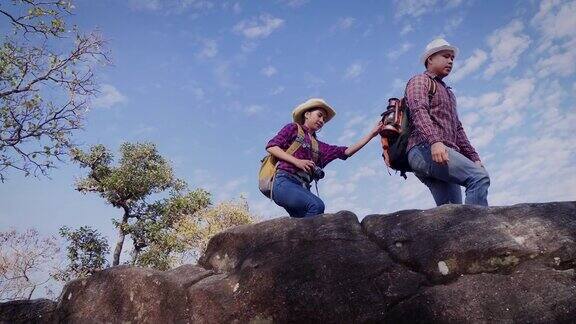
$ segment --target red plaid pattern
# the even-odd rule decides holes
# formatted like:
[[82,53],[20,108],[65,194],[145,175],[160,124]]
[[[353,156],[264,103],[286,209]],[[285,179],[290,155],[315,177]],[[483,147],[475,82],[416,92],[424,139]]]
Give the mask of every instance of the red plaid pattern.
[[[472,161],[480,161],[480,157],[470,143],[459,120],[456,108],[456,99],[453,93],[445,83],[430,72],[427,71],[414,77],[408,82],[405,95],[407,100],[407,104],[409,108],[412,130],[409,138],[407,150],[418,144],[425,142],[431,145],[437,142],[443,142],[446,146],[450,147],[464,155]],[[430,103],[428,95],[430,76],[434,79],[437,84],[437,90]]]

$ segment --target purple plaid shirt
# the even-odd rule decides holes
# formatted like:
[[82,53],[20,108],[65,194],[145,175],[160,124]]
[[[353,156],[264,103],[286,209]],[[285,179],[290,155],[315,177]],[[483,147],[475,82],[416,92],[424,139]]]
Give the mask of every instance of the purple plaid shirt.
[[[316,165],[323,168],[332,161],[337,158],[345,160],[349,157],[345,153],[347,147],[341,146],[330,145],[317,140],[319,152],[319,161],[315,161]],[[266,146],[266,149],[270,147],[277,146],[286,151],[296,138],[298,133],[297,125],[294,123],[290,123],[282,128],[276,136],[270,140]],[[310,137],[311,135],[306,127],[302,126],[305,135],[304,138],[305,145],[301,145],[295,152],[293,156],[299,159],[312,160],[311,142]],[[277,168],[286,171],[290,173],[295,174],[299,169],[292,164],[288,162],[280,160]]]
[[[407,151],[416,145],[425,142],[431,145],[437,142],[441,142],[465,156],[472,161],[480,161],[480,157],[470,143],[459,120],[456,108],[456,99],[453,93],[445,83],[430,72],[427,71],[414,77],[408,82],[405,95],[409,109],[412,129],[408,142]],[[430,103],[428,98],[429,84],[429,76],[434,78],[437,84],[437,90]]]

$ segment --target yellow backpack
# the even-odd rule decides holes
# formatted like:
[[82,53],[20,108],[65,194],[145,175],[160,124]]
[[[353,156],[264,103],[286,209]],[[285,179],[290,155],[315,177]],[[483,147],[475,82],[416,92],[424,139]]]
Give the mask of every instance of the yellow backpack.
[[[261,161],[261,166],[258,177],[259,181],[259,190],[268,198],[272,199],[272,190],[278,162],[277,158],[270,154],[267,154]],[[289,155],[293,155],[296,151],[304,142],[305,135],[301,126],[297,122],[298,132],[296,139],[294,141],[286,151]],[[318,144],[316,140],[313,136],[310,136],[313,156],[313,160],[317,162],[318,156]]]

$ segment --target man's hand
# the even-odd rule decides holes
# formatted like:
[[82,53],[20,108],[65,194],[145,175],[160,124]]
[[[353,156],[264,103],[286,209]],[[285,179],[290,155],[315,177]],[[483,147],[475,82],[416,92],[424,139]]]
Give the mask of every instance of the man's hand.
[[315,165],[314,161],[308,160],[297,159],[293,164],[298,168],[308,173],[311,173]]
[[445,146],[442,142],[435,142],[431,147],[431,152],[433,161],[438,163],[441,164],[446,164],[449,160],[448,152],[446,147]]

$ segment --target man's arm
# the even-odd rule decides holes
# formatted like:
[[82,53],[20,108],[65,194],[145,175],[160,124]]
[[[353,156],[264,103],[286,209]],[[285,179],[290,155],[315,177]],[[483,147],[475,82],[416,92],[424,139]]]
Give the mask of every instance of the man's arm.
[[458,118],[457,139],[457,144],[460,150],[460,153],[465,156],[469,159],[474,162],[481,162],[479,155],[469,141],[461,123]]

